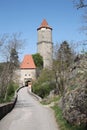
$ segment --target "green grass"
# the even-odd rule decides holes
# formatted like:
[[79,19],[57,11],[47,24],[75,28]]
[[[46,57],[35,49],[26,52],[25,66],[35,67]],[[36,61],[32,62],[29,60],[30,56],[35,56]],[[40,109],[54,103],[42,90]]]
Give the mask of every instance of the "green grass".
[[41,104],[46,105],[47,105],[53,102],[58,102],[60,98],[60,96],[53,96],[55,97],[45,100],[44,98],[41,102]]
[[62,110],[57,106],[59,105],[56,105],[52,107],[55,112],[57,122],[60,129],[61,130],[86,130],[87,128],[84,128],[84,126],[73,126],[68,123],[67,122],[63,117],[62,112]]

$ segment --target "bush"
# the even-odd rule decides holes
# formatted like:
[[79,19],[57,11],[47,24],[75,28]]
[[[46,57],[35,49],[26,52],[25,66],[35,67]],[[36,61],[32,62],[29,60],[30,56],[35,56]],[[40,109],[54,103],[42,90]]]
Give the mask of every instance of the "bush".
[[10,83],[8,86],[7,92],[7,96],[12,96],[13,95],[15,90],[14,87],[13,83]]
[[4,90],[1,92],[0,90],[0,103],[9,102],[11,101],[15,93],[15,92],[19,86],[15,83],[14,82],[10,82],[8,85],[8,86],[5,87],[7,88],[6,91]]
[[53,90],[54,86],[53,85],[52,87],[50,82],[45,82],[41,84],[37,83],[36,82],[33,86],[33,92],[37,94],[39,96],[43,98],[49,95],[50,91]]
[[48,69],[44,69],[44,71],[43,69],[39,77],[35,83],[34,83],[32,88],[34,93],[35,93],[39,96],[43,98],[49,95],[50,91],[54,89],[55,87],[55,82],[51,82],[53,81],[53,76],[52,71]]
[[6,101],[10,101],[14,95],[15,93],[15,91],[18,87],[18,85],[13,82],[10,82],[8,86],[7,93]]

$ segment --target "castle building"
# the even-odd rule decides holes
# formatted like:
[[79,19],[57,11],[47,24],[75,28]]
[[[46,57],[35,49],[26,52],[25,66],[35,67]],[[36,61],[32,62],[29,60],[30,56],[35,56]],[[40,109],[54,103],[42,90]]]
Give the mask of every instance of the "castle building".
[[52,29],[48,24],[46,20],[44,19],[41,24],[39,28],[37,28],[38,37],[37,48],[38,53],[40,53],[40,54],[43,58],[43,66],[44,68],[49,67],[53,66],[52,65],[53,54],[53,50],[52,35]]
[[20,66],[20,81],[22,85],[28,85],[29,82],[33,82],[31,81],[36,79],[36,67],[34,63],[34,61],[32,57],[32,55],[25,55],[23,60]]
[[[43,67],[45,68],[49,67],[49,69],[52,65],[53,54],[53,50],[52,35],[52,29],[48,24],[46,20],[44,19],[41,24],[39,28],[37,28],[38,37],[37,48],[38,49],[37,52],[38,53],[43,57]],[[19,81],[21,86],[23,85],[27,85],[25,84],[29,85],[29,83],[36,79],[36,67],[34,61],[32,57],[32,55],[25,55],[23,60],[20,66],[20,70],[17,71],[18,76],[19,74]],[[18,79],[18,78],[14,78],[17,79]],[[18,77],[17,75],[16,77]]]

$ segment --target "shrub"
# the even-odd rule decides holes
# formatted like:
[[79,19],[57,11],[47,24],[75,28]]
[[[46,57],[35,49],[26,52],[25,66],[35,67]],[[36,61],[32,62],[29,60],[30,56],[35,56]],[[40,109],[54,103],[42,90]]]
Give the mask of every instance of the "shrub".
[[41,97],[43,98],[49,95],[50,91],[54,89],[56,87],[55,82],[52,81],[54,81],[53,78],[53,74],[51,70],[47,69],[43,69],[40,75],[37,80],[33,85],[32,88],[34,93],[35,93]]
[[50,91],[53,90],[54,86],[50,84],[52,83],[50,82],[45,82],[41,84],[37,83],[36,82],[33,86],[33,92],[37,94],[39,96],[43,98],[49,95]]
[[14,95],[15,91],[18,87],[18,85],[13,82],[10,82],[8,86],[7,93],[6,101],[10,101]]
[[7,96],[9,96],[13,95],[15,90],[14,91],[14,87],[13,83],[10,83],[8,86],[7,92]]

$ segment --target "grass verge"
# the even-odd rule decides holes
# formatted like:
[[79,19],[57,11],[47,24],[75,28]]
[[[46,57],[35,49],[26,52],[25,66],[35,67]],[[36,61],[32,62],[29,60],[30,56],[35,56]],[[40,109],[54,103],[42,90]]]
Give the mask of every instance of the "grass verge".
[[59,101],[60,97],[61,96],[55,96],[53,97],[48,99],[48,98],[43,99],[41,102],[41,104],[46,105],[53,103],[51,102],[55,102],[55,103]]

